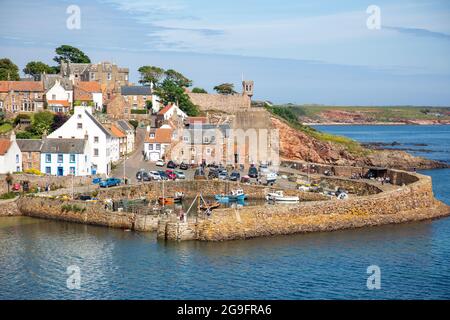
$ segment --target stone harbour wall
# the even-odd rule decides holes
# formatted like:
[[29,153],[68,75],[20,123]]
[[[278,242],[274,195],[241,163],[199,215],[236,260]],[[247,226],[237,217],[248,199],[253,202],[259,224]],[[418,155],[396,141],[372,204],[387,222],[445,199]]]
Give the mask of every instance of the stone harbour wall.
[[9,200],[0,200],[0,217],[5,216],[17,216],[21,215],[21,213],[18,208],[17,205],[16,200],[18,199],[11,199]]

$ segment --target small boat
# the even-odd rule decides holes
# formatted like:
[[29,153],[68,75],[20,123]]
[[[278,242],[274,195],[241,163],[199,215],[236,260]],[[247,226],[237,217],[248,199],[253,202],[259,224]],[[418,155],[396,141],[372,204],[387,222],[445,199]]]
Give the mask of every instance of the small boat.
[[224,195],[225,194],[215,195],[215,199],[218,201],[222,202],[237,201],[242,201],[246,199],[248,197],[247,196],[242,189],[238,189],[236,190],[232,190],[230,194]]
[[198,207],[202,210],[210,210],[215,209],[219,207],[220,207],[220,203],[216,201],[217,202],[209,203],[203,203]]
[[166,197],[162,197],[161,195],[158,199],[158,203],[161,205],[171,205],[175,203],[179,203],[183,200],[184,196],[185,195],[181,192],[177,192],[176,191],[175,196],[171,197],[172,196]]
[[286,202],[297,202],[299,201],[299,197],[297,196],[285,196],[283,192],[284,191],[279,190],[271,193],[269,193],[266,195],[266,199],[269,200],[282,202],[280,201]]

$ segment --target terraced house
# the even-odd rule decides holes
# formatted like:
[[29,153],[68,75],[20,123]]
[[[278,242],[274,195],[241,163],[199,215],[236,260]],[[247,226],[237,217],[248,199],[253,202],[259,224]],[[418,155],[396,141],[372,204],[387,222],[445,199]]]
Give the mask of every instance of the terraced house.
[[79,82],[74,85],[74,105],[85,106],[90,106],[94,107],[96,111],[101,111],[103,106],[103,96],[101,87],[98,82],[90,81],[85,82]]
[[73,102],[73,85],[71,81],[62,77],[58,75],[42,75],[41,77],[43,80],[44,84],[47,109],[54,112],[61,112],[65,113],[69,112],[72,108]]
[[21,152],[22,156],[22,165],[23,171],[32,170],[41,170],[40,163],[41,154],[42,140],[38,139],[17,139],[17,143]]
[[42,81],[0,81],[0,111],[4,112],[9,116],[14,116],[15,113],[25,113],[42,111],[44,108],[44,86]]

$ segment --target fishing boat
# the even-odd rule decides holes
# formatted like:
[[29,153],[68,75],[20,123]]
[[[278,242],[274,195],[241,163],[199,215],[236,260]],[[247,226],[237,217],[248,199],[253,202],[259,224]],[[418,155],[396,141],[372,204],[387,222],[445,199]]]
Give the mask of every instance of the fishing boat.
[[161,196],[158,199],[158,201],[160,205],[171,205],[175,203],[179,203],[183,200],[184,196],[183,192],[176,192],[174,196],[165,197]]
[[299,201],[299,197],[297,196],[288,196],[284,195],[283,191],[279,190],[274,192],[266,194],[266,199],[268,200],[280,202],[297,202]]
[[247,196],[242,189],[235,189],[237,190],[232,190],[230,194],[225,194],[215,195],[215,199],[218,201],[222,202],[237,201],[242,201],[246,199],[248,197]]

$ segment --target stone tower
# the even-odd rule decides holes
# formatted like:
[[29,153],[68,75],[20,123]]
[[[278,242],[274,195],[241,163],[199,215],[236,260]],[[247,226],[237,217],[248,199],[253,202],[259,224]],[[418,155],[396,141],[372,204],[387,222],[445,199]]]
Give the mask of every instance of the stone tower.
[[242,83],[243,87],[242,94],[243,96],[247,96],[250,98],[252,98],[253,95],[254,81],[250,80],[243,80]]

